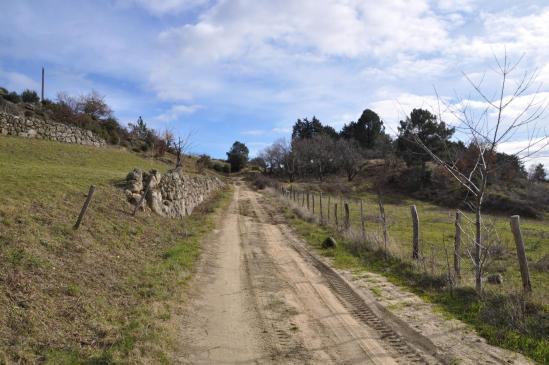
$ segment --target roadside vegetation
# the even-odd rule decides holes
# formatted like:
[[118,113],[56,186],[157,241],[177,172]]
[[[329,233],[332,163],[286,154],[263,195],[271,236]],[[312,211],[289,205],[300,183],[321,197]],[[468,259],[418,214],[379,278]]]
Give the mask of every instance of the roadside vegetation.
[[[381,248],[379,242],[372,240],[363,241],[359,235],[335,229],[332,225],[320,224],[318,216],[296,204],[284,199],[281,209],[295,231],[320,253],[333,259],[333,264],[338,268],[351,270],[355,272],[368,271],[379,273],[388,278],[391,282],[407,289],[439,307],[442,312],[451,317],[461,320],[470,325],[491,344],[522,353],[531,358],[538,364],[547,364],[549,360],[549,341],[546,335],[549,329],[549,307],[547,303],[547,272],[540,274],[532,281],[536,283],[534,291],[537,295],[537,300],[526,300],[516,288],[515,283],[506,287],[509,291],[490,288],[485,289],[482,297],[477,295],[472,285],[465,285],[451,288],[447,283],[444,265],[439,266],[445,258],[439,257],[437,266],[432,271],[428,258],[425,268],[419,267],[405,257],[410,255],[411,245],[396,247],[400,254],[393,249],[389,255]],[[322,248],[322,242],[329,236],[335,237],[338,245],[334,248]],[[504,261],[497,264],[513,271],[516,264],[510,265]],[[424,205],[422,210],[429,211],[432,206]],[[432,234],[427,227],[424,231]],[[409,242],[409,237],[404,241],[399,243]],[[538,229],[544,228],[538,224]],[[540,304],[541,299],[546,304]]]
[[[307,209],[303,215],[311,222],[321,223],[324,228],[306,224],[305,236],[312,234],[317,245],[334,229],[343,242],[337,262],[346,261],[353,266],[379,271],[411,289],[444,306],[449,312],[471,324],[492,343],[524,353],[541,363],[548,363],[549,293],[549,184],[543,164],[525,165],[537,153],[547,151],[549,135],[535,124],[542,117],[547,102],[536,95],[535,73],[516,71],[518,64],[513,63],[505,56],[501,60],[496,57],[495,71],[499,86],[492,90],[483,89],[482,79],[475,81],[464,75],[472,87],[473,96],[455,101],[438,100],[438,110],[415,108],[400,121],[396,136],[386,133],[384,123],[374,110],[365,109],[357,120],[348,122],[338,131],[315,117],[296,120],[290,141],[278,140],[250,161],[250,177],[257,189],[273,186],[299,210]],[[508,151],[502,146],[518,135],[528,137],[516,151]],[[509,215],[516,224],[521,217],[522,227],[515,226],[516,236],[511,233]],[[420,219],[414,221],[418,234],[412,238],[412,218],[417,212]],[[460,279],[459,268],[454,267],[454,257],[462,266]],[[519,102],[525,95],[530,101],[526,104]],[[315,236],[315,230],[321,230],[323,238]],[[344,208],[349,212],[349,221],[344,217]],[[497,95],[494,101],[485,95]],[[338,208],[338,222],[333,215]],[[530,276],[524,274],[530,265]],[[455,247],[456,236],[461,238]]]
[[[121,189],[126,174],[134,168],[166,170],[173,167],[173,157],[162,159],[148,158],[114,147],[105,149],[10,137],[0,137],[0,173],[2,185],[0,206],[0,308],[0,363],[37,364],[113,364],[170,363],[171,340],[179,328],[171,322],[175,307],[199,253],[201,239],[214,227],[213,212],[228,201],[229,192],[221,192],[194,211],[193,215],[182,220],[173,220],[142,212],[134,217]],[[77,232],[72,228],[91,184],[96,185],[97,189],[81,227]],[[185,160],[185,171],[195,171],[195,160],[189,158]]]

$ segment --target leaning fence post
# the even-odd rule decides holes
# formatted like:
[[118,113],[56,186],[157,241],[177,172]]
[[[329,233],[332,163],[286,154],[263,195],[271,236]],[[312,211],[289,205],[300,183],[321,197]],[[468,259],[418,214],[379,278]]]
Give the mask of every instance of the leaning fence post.
[[360,210],[361,222],[362,240],[364,244],[366,240],[365,227],[365,221],[363,205],[363,201],[364,200],[360,199]]
[[516,243],[517,253],[521,274],[524,292],[527,294],[532,292],[527,259],[526,257],[524,243],[520,227],[520,215],[514,215],[510,217],[510,223],[515,242]]
[[413,247],[412,258],[414,259],[418,259],[419,257],[419,219],[416,206],[411,204],[410,208],[412,217],[413,227]]
[[461,267],[460,263],[461,257],[461,238],[462,230],[461,226],[462,216],[462,212],[457,209],[455,219],[455,234],[454,257],[454,268],[456,283],[461,279]]
[[85,214],[90,203],[95,190],[95,186],[91,185],[86,199],[84,204],[81,210],[77,220],[74,226],[73,225],[73,229],[77,230],[79,227]]
[[344,207],[345,215],[344,222],[344,226],[346,230],[349,230],[350,228],[350,221],[349,206],[348,202],[345,202]]
[[380,213],[381,222],[383,230],[384,246],[384,254],[386,261],[388,257],[387,243],[388,239],[387,228],[386,218],[382,196],[380,192],[378,192],[378,201]]

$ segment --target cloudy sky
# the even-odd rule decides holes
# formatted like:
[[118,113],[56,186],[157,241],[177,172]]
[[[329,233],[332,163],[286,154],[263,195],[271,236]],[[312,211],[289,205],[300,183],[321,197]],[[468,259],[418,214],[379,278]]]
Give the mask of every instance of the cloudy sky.
[[[253,154],[277,138],[289,136],[291,125],[299,118],[315,116],[338,129],[346,122],[357,119],[365,107],[380,113],[390,133],[395,133],[399,120],[414,107],[432,107],[436,105],[435,88],[442,99],[454,104],[457,95],[475,101],[462,72],[478,80],[487,72],[485,87],[493,91],[496,85],[492,73],[495,55],[501,57],[506,49],[511,60],[525,55],[519,69],[537,70],[541,97],[549,96],[549,1],[397,0],[378,1],[366,0],[82,0],[18,1],[0,0],[0,85],[12,90],[39,89],[40,66],[46,67],[46,96],[52,100],[60,90],[76,95],[94,89],[105,96],[121,123],[134,122],[140,114],[149,125],[159,130],[169,129],[179,134],[194,131],[194,152],[222,157],[234,140],[246,142]],[[525,137],[517,134],[505,149],[517,148]],[[549,124],[547,117],[541,124]]]

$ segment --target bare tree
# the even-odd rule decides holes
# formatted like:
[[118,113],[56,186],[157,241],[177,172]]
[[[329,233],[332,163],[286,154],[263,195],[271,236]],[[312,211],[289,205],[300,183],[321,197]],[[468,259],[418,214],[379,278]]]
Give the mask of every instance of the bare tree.
[[178,169],[182,168],[183,164],[183,159],[186,152],[187,154],[192,146],[192,132],[188,132],[188,133],[182,136],[178,137],[177,142],[175,142],[174,146],[176,157],[176,161],[175,168]]
[[348,181],[352,181],[354,178],[360,171],[365,162],[361,147],[355,140],[349,139],[340,139],[336,141],[336,153],[335,157],[337,161],[339,167],[344,170],[347,176]]
[[479,102],[460,98],[456,104],[445,103],[437,94],[439,102],[439,119],[442,115],[440,104],[444,105],[444,114],[449,113],[459,122],[455,129],[468,139],[474,156],[473,163],[464,168],[458,163],[457,158],[442,157],[427,147],[427,143],[415,134],[414,139],[431,157],[435,161],[446,169],[468,193],[468,202],[475,213],[475,232],[473,246],[472,259],[475,269],[475,290],[481,295],[483,269],[489,250],[483,239],[483,231],[482,206],[487,195],[488,177],[496,170],[506,167],[497,163],[494,157],[499,145],[518,137],[524,138],[524,145],[512,155],[522,162],[548,146],[549,138],[546,131],[538,128],[537,122],[542,116],[547,105],[546,100],[539,100],[539,88],[533,88],[536,81],[536,73],[524,72],[516,79],[512,77],[523,57],[516,62],[510,62],[506,51],[502,59],[495,57],[496,68],[494,70],[499,80],[499,86],[493,95],[483,87],[485,75],[478,82],[474,82],[467,74],[463,74],[479,99],[482,108],[478,108]]

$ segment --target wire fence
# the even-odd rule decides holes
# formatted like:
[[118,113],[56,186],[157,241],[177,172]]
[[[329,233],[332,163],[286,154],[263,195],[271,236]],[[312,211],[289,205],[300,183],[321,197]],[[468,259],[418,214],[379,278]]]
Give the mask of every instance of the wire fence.
[[[474,286],[475,282],[476,262],[474,257],[476,242],[474,217],[459,211],[426,205],[415,205],[405,201],[391,201],[390,205],[384,201],[386,197],[381,195],[359,198],[307,190],[300,190],[290,186],[278,186],[277,191],[282,199],[317,223],[334,229],[352,241],[374,250],[379,250],[410,264],[417,270],[445,280],[455,286]],[[500,234],[504,225],[487,217],[482,224],[483,245],[482,250],[485,254],[481,257],[485,279],[489,283],[502,285],[502,275],[498,271],[506,272],[510,280],[504,284],[506,288],[515,291],[521,289],[520,281],[522,276],[522,290],[528,291],[524,281],[529,279],[526,259],[520,260],[520,251],[524,252],[524,244],[521,237],[514,240],[508,225],[504,235]],[[513,265],[516,269],[506,270]]]

